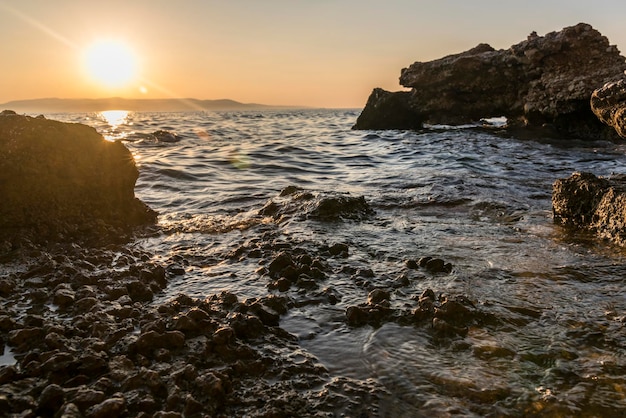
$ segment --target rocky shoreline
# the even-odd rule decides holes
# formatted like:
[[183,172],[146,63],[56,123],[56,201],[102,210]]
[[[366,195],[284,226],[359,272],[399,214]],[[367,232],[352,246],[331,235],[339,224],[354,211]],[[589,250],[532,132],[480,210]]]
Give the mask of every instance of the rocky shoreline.
[[[167,285],[168,279],[185,271],[181,265],[161,266],[150,261],[150,255],[127,247],[85,248],[74,245],[56,245],[51,247],[25,246],[6,263],[0,284],[0,340],[6,356],[9,351],[17,363],[0,367],[0,408],[10,416],[116,417],[121,416],[189,417],[200,416],[333,416],[338,409],[351,416],[377,416],[376,399],[384,390],[372,383],[367,384],[344,378],[331,378],[323,366],[299,347],[295,338],[277,326],[279,317],[289,309],[289,298],[275,295],[241,302],[235,294],[225,292],[200,300],[181,295],[167,304],[151,305],[152,296]],[[282,259],[280,255],[268,266],[271,271]],[[6,275],[13,265],[17,271]]]

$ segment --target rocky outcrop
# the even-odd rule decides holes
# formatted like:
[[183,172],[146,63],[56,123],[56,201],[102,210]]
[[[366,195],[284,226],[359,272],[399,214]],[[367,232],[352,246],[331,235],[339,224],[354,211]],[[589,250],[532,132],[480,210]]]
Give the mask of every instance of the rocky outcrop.
[[619,175],[608,178],[598,177],[590,173],[575,173],[567,179],[559,179],[554,183],[552,199],[554,222],[562,225],[587,230],[596,234],[600,237],[621,245],[626,245],[626,175]]
[[[608,39],[587,24],[583,23],[541,36],[533,32],[527,39],[505,50],[496,50],[485,43],[465,52],[428,62],[417,62],[401,71],[400,84],[411,89],[411,92],[382,93],[376,88],[355,125],[355,129],[369,129],[370,123],[381,99],[388,102],[393,100],[404,104],[395,106],[411,109],[416,123],[443,124],[460,124],[476,122],[482,118],[504,116],[508,118],[510,127],[549,127],[560,134],[585,138],[605,137],[610,131],[599,122],[591,110],[589,100],[593,92],[607,82],[618,79],[626,68],[626,61],[615,46],[610,45]],[[378,113],[381,119],[385,118],[384,113]]]
[[623,79],[616,82],[611,82],[606,84],[601,88],[594,91],[591,98],[591,107],[593,111],[600,120],[609,126],[613,127],[621,138],[626,138],[626,80]]
[[136,225],[154,222],[157,215],[134,196],[134,186],[139,174],[131,153],[121,142],[108,142],[90,126],[48,120],[41,116],[36,118],[19,115],[11,111],[3,111],[0,116],[0,238],[28,230],[35,232],[33,236],[46,238],[65,236],[99,230],[105,225],[125,229]]
[[411,92],[398,92],[392,93],[379,88],[375,88],[370,96],[364,109],[358,119],[357,123],[358,129],[370,129],[374,130],[397,129],[418,129],[422,127],[422,119],[418,111],[412,108],[410,97],[411,97]]

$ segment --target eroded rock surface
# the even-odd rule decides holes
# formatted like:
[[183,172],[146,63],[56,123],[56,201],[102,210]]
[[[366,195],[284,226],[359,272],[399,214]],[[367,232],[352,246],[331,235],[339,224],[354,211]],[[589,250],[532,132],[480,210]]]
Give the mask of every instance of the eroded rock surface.
[[[460,124],[476,122],[482,118],[506,116],[511,127],[549,127],[558,134],[586,138],[606,137],[612,133],[600,123],[591,110],[589,100],[594,90],[621,77],[626,67],[625,59],[616,47],[609,44],[609,40],[587,24],[580,24],[541,36],[533,32],[527,39],[505,50],[497,50],[484,43],[470,50],[429,62],[417,62],[401,71],[400,85],[411,88],[410,92],[383,93],[375,89],[354,128],[359,129],[373,129],[404,128],[410,122],[436,124]],[[386,109],[383,102],[402,102],[401,108],[411,109],[412,115],[406,115],[396,126],[390,122],[386,111],[377,111],[378,108]]]
[[623,79],[618,81],[605,84],[602,88],[595,90],[591,98],[591,106],[593,111],[602,122],[614,128],[620,137],[626,138],[626,80]]
[[619,175],[608,178],[598,177],[590,173],[575,173],[567,179],[559,179],[554,183],[552,200],[554,221],[563,225],[588,230],[595,233],[600,237],[621,245],[626,244],[626,175]]
[[80,234],[88,230],[96,230],[105,225],[123,228],[155,221],[156,214],[134,196],[134,186],[139,174],[131,153],[122,143],[106,141],[96,130],[85,125],[59,122],[39,117],[22,116],[10,111],[3,111],[0,115],[0,205],[0,237],[16,234],[24,230],[34,231],[34,236]]

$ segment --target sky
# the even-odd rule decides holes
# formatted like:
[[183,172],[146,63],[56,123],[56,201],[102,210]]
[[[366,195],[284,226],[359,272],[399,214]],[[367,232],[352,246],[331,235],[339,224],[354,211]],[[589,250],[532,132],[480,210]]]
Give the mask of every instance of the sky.
[[[112,0],[92,1],[70,0],[0,0],[0,54],[2,61],[0,76],[0,103],[16,100],[54,97],[65,98],[102,98],[106,97],[228,99],[249,103],[337,108],[362,108],[374,86],[393,91],[402,89],[398,81],[401,69],[417,61],[427,61],[467,50],[481,43],[488,43],[499,50],[523,41],[534,30],[540,35],[582,22],[591,24],[626,54],[626,2],[622,0],[574,0],[560,1],[446,0],[428,1],[412,0]],[[93,46],[105,42],[118,46],[118,59],[110,58]],[[114,84],[105,74],[126,69]],[[93,66],[106,67],[102,75]]]

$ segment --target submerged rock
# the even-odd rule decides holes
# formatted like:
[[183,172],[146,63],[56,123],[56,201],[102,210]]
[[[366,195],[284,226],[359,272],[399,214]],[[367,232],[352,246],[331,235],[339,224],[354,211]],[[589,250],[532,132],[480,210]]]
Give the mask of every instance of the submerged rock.
[[552,199],[554,222],[563,225],[587,230],[595,233],[601,238],[606,239],[621,245],[626,244],[626,175],[620,175],[607,178],[598,177],[590,173],[575,173],[567,179],[559,179],[554,183]]
[[78,230],[100,230],[105,225],[126,228],[155,221],[156,214],[134,196],[134,186],[139,174],[131,153],[121,142],[108,142],[92,128],[85,125],[48,120],[42,117],[22,116],[10,111],[0,113],[0,196],[0,237],[26,229],[35,231],[37,236],[58,234]]
[[[386,102],[395,102],[394,108],[409,109],[414,113],[413,121],[416,126],[422,123],[455,125],[476,122],[482,118],[506,116],[511,128],[548,127],[557,134],[587,138],[609,137],[613,133],[599,122],[591,110],[589,100],[593,91],[607,82],[617,80],[626,68],[626,60],[608,40],[588,24],[580,24],[541,36],[533,32],[527,39],[505,50],[496,50],[485,43],[467,51],[427,62],[417,62],[401,71],[400,84],[412,91],[390,93],[375,89],[355,126],[356,129],[371,129],[372,124],[367,121],[378,118],[386,119]],[[389,118],[389,123],[379,122],[381,128],[405,129],[408,121],[402,120],[400,124]]]

